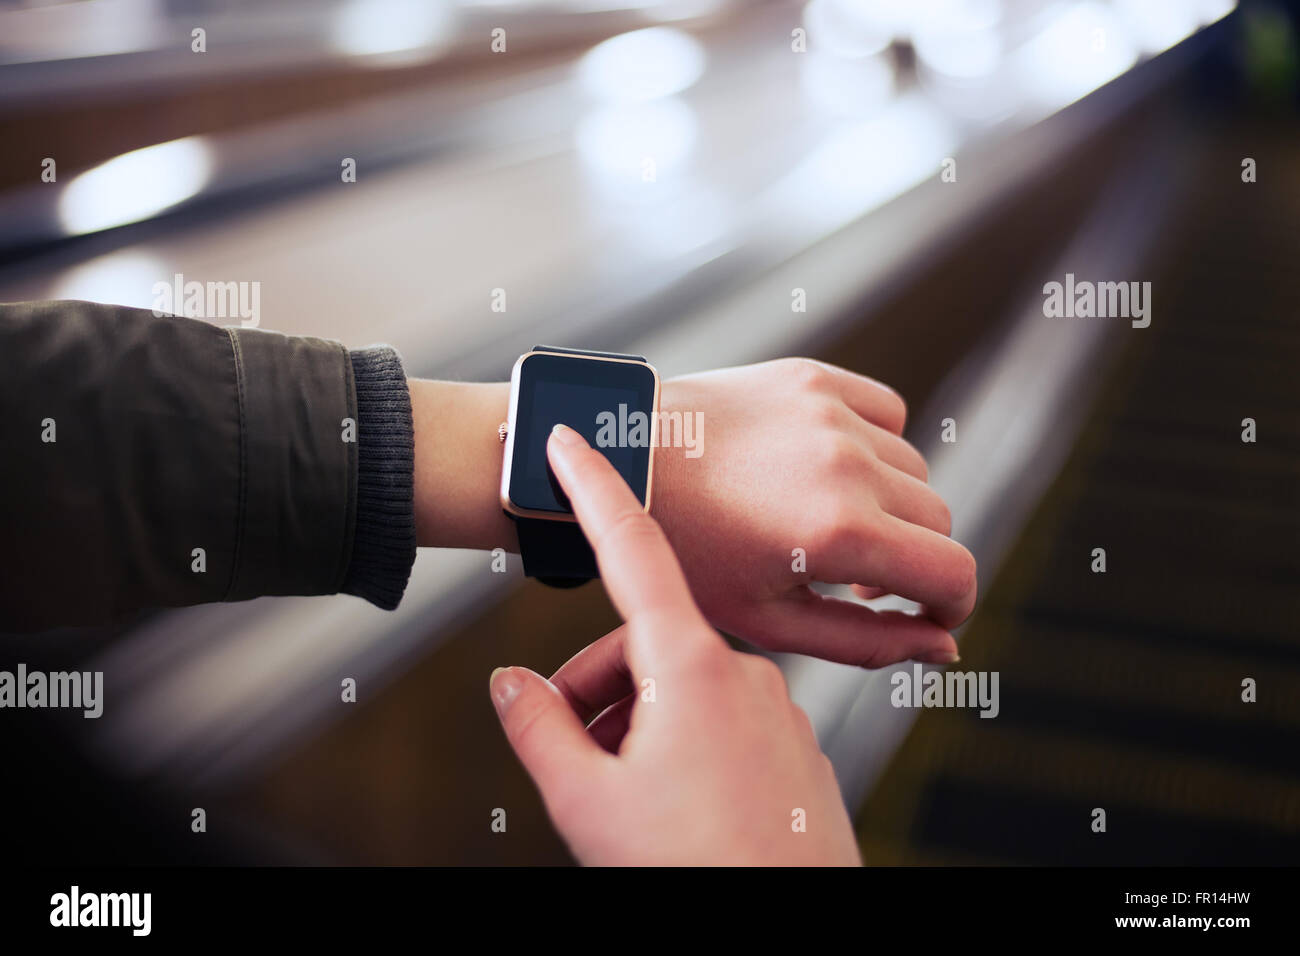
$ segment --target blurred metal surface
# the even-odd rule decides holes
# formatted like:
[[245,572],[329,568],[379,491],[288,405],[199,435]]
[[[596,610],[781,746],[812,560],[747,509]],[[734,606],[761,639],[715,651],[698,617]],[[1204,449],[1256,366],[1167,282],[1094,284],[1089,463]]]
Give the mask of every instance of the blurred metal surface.
[[[1041,289],[1031,290],[1011,332],[983,354],[974,354],[921,418],[931,423],[951,418],[960,425],[956,443],[931,441],[924,449],[930,468],[929,482],[953,509],[953,536],[968,546],[979,561],[981,583],[991,583],[1017,535],[1070,452],[1122,337],[1135,331],[1103,320],[1058,323],[1044,319]],[[1151,130],[1096,204],[1088,221],[1054,268],[1041,277],[1045,281],[1064,275],[1117,276],[1140,274],[1160,231],[1170,220],[1179,189],[1178,158],[1192,147],[1190,140],[1171,124]],[[889,667],[870,674],[808,658],[791,657],[785,662],[794,697],[813,717],[824,749],[835,765],[847,805],[859,805],[918,715],[917,710],[895,708],[890,701],[891,679],[897,668]],[[910,603],[886,597],[873,605],[908,608]]]
[[[1300,213],[1300,127],[1245,110],[1212,118],[1185,116],[1182,134],[1160,135],[1165,148],[1150,150],[1152,168],[1132,182],[1147,189],[1118,215],[1146,217],[1153,194],[1172,188],[1175,199],[1148,254],[1122,263],[1151,283],[1156,306],[1148,329],[1114,329],[1117,359],[1100,367],[1091,392],[1075,392],[1088,420],[1051,487],[1041,498],[963,637],[963,670],[1001,672],[1000,718],[986,722],[959,710],[925,710],[857,816],[863,854],[878,864],[1289,866],[1300,850],[1300,642],[1293,623],[1300,614],[1300,437],[1295,369],[1300,360],[1300,290],[1291,267],[1300,249],[1293,225]],[[1278,173],[1266,191],[1237,175],[1244,141]],[[1079,824],[1096,806],[1107,810],[1114,840]],[[1245,417],[1260,430],[1256,441],[1244,441]],[[1103,547],[1109,565],[1099,574],[1093,548]]]
[[[47,102],[53,98],[96,97],[163,84],[258,73],[272,76],[326,63],[358,63],[374,70],[455,58],[474,46],[487,44],[494,28],[506,26],[512,42],[536,50],[555,45],[569,46],[655,22],[687,21],[714,13],[733,0],[695,0],[654,4],[625,0],[291,0],[59,0],[41,3],[0,4],[0,66],[7,80],[0,88],[0,106]],[[195,49],[194,30],[203,30],[204,51]]]

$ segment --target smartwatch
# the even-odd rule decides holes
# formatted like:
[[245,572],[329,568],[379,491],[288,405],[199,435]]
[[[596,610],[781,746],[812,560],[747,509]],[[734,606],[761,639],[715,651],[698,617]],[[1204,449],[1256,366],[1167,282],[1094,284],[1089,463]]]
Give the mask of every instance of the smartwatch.
[[651,501],[654,450],[658,439],[659,376],[654,368],[641,356],[538,345],[517,360],[512,370],[508,418],[497,431],[504,448],[500,496],[502,509],[516,524],[525,575],[555,587],[575,587],[599,576],[595,557],[547,460],[547,441],[555,424],[564,424],[580,432],[590,445],[604,454],[648,511]]

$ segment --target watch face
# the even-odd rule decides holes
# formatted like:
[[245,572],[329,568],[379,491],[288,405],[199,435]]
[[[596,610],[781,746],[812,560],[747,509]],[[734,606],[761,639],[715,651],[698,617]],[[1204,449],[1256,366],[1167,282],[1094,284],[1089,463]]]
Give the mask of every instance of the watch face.
[[545,447],[554,424],[562,423],[580,432],[592,447],[602,451],[644,505],[646,500],[652,457],[653,426],[657,381],[654,371],[646,364],[534,352],[523,359],[518,370],[517,397],[509,438],[508,498],[516,509],[571,516],[570,506],[548,464]]

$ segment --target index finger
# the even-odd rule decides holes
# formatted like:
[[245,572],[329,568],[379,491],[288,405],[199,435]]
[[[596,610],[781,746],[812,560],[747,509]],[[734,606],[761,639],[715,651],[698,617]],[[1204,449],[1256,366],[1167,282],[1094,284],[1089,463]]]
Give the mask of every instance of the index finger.
[[562,424],[555,426],[548,440],[548,459],[596,556],[601,574],[613,603],[626,621],[649,616],[703,620],[691,597],[682,570],[660,526],[650,516],[617,471],[599,451],[591,448],[579,432]]

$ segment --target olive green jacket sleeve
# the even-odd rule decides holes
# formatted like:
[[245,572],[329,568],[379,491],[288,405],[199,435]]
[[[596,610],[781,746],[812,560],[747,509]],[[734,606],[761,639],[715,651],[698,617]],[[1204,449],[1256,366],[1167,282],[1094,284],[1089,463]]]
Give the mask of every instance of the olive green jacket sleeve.
[[399,601],[414,555],[410,407],[399,359],[388,348],[351,353],[336,342],[212,324],[123,307],[68,301],[0,305],[0,444],[4,457],[0,477],[0,631],[107,622],[140,608],[241,600],[263,595],[309,595],[351,591],[389,608]]

